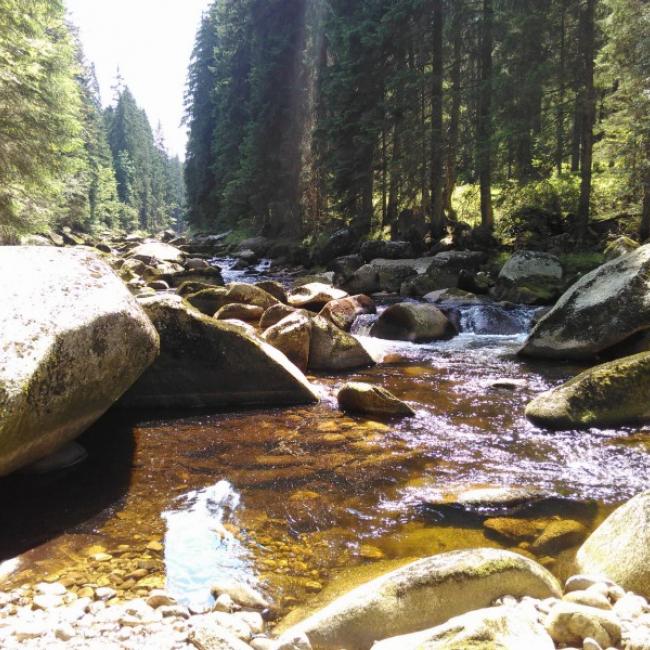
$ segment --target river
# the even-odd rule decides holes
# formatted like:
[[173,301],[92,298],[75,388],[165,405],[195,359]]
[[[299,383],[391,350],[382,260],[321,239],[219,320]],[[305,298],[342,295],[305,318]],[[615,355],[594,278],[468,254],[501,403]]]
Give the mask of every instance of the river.
[[[593,529],[616,504],[646,488],[650,470],[650,431],[612,430],[549,432],[537,429],[524,418],[524,406],[534,395],[568,378],[581,368],[575,365],[524,361],[515,356],[533,315],[526,307],[509,310],[520,331],[503,336],[486,333],[486,320],[472,307],[461,314],[463,332],[452,340],[423,345],[395,343],[364,337],[370,349],[390,362],[345,375],[309,376],[322,398],[317,406],[218,413],[109,413],[80,439],[90,454],[86,462],[62,474],[43,476],[13,476],[1,482],[0,572],[10,586],[42,580],[60,580],[74,585],[113,586],[120,597],[138,595],[150,586],[165,586],[182,602],[198,610],[210,606],[209,585],[227,575],[259,586],[272,596],[279,616],[343,584],[349,584],[404,560],[460,548],[501,545],[483,532],[481,513],[428,506],[432,495],[452,494],[475,486],[514,486],[541,489],[550,498],[519,515],[573,517]],[[381,422],[342,414],[336,407],[336,391],[349,379],[381,384],[414,407],[417,417],[396,422]],[[569,574],[575,548],[544,561],[559,577]],[[257,276],[228,270],[226,280],[255,280]],[[369,324],[368,317],[357,322],[355,331],[363,337]],[[493,387],[495,380],[513,379],[512,386]]]

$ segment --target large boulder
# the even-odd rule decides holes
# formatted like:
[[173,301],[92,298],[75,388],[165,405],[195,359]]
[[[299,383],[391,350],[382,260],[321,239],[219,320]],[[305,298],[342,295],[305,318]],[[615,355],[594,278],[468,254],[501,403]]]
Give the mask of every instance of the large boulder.
[[604,575],[625,589],[650,598],[650,490],[639,494],[615,510],[587,539],[578,551],[576,560],[580,571],[592,575]]
[[380,258],[387,259],[400,259],[411,258],[413,255],[413,250],[411,244],[405,241],[370,240],[363,243],[360,248],[360,255],[366,263],[374,259]]
[[364,314],[372,314],[376,313],[376,307],[374,301],[366,295],[360,294],[357,295],[330,301],[324,306],[319,315],[333,323],[342,330],[349,331],[354,323],[357,317]]
[[301,372],[281,353],[260,339],[245,334],[241,329],[205,316],[177,295],[159,295],[141,300],[141,304],[159,332],[161,339],[161,354],[157,360],[125,396],[123,403],[129,407],[181,408],[206,408],[247,405],[270,405],[311,403],[317,401],[317,397]]
[[213,267],[196,270],[181,270],[163,274],[158,278],[168,282],[172,287],[177,288],[188,282],[201,283],[212,286],[222,286],[224,283],[220,269],[216,267],[212,266]]
[[430,267],[433,261],[433,257],[427,257],[423,258],[394,260],[390,259],[376,259],[369,263],[377,272],[379,285],[380,290],[392,293],[398,293],[404,282],[416,276],[425,274]]
[[298,624],[285,631],[280,640],[306,634],[314,650],[336,650],[342,648],[369,649],[375,641],[428,629],[466,612],[490,606],[494,600],[502,596],[545,598],[562,594],[556,578],[538,564],[513,552],[484,548],[440,554],[414,562],[358,587]]
[[405,403],[383,387],[359,382],[351,382],[344,385],[340,390],[337,397],[340,410],[347,412],[382,417],[407,417],[415,415],[414,411]]
[[227,301],[226,297],[228,290],[224,287],[213,287],[200,290],[185,297],[188,303],[205,315],[213,316]]
[[622,424],[644,422],[650,420],[650,403],[647,398],[650,388],[650,353],[645,352],[606,363],[584,371],[566,383],[540,395],[527,405],[526,416],[534,423],[548,428],[563,429],[618,426]]
[[264,331],[277,323],[287,316],[299,310],[282,303],[278,303],[270,307],[265,311],[260,320],[259,325],[260,329]]
[[129,253],[129,257],[140,260],[148,264],[154,261],[181,263],[185,258],[185,253],[179,249],[166,243],[156,242],[148,242],[135,247]]
[[431,304],[398,303],[387,308],[373,325],[370,332],[371,336],[384,339],[417,342],[424,342],[446,338],[453,334],[454,329],[450,322],[440,309]]
[[262,338],[286,355],[288,359],[304,372],[308,368],[312,325],[310,316],[305,311],[296,311],[270,327],[263,333]]
[[310,344],[309,368],[314,370],[329,371],[340,371],[374,365],[375,361],[357,338],[340,329],[319,315],[312,319],[312,328]]
[[247,304],[260,307],[265,310],[274,305],[278,304],[280,301],[275,297],[263,289],[255,285],[242,283],[233,283],[226,286],[228,290],[226,295],[224,304],[231,303]]
[[349,294],[371,294],[379,291],[380,287],[379,272],[377,268],[371,264],[364,264],[353,272],[344,282],[343,287]]
[[288,295],[288,303],[291,307],[308,309],[314,311],[319,311],[328,303],[334,300],[339,300],[348,296],[347,292],[334,288],[333,286],[318,282],[314,282],[299,286],[290,291]]
[[564,359],[592,359],[601,352],[650,327],[650,245],[644,245],[636,250],[601,266],[583,277],[565,292],[550,312],[541,318],[530,334],[520,353],[529,356]]
[[263,308],[259,306],[239,303],[228,303],[217,310],[213,317],[218,320],[238,320],[251,323],[258,323],[264,312]]
[[545,252],[523,250],[515,253],[501,269],[495,289],[495,297],[499,300],[507,300],[512,302],[528,304],[548,304],[553,302],[560,294],[563,287],[563,278],[564,274],[562,264],[558,258]]
[[50,454],[76,437],[113,405],[155,359],[159,348],[158,335],[146,315],[121,281],[108,266],[94,254],[79,250],[35,247],[5,247],[0,250],[0,276],[5,279],[0,286],[0,341],[2,352],[0,359],[0,475],[4,475]]
[[531,609],[523,606],[500,606],[481,609],[457,616],[434,628],[411,634],[386,639],[374,645],[373,650],[453,650],[556,650],[553,640],[534,614]]

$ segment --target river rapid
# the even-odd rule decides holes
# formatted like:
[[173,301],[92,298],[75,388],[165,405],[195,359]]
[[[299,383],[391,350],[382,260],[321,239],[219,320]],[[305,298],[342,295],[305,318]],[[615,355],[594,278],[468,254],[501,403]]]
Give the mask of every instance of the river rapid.
[[[366,337],[371,318],[361,317],[353,330],[385,364],[345,375],[309,376],[322,398],[317,406],[218,413],[141,413],[135,416],[112,410],[80,439],[90,454],[85,462],[63,473],[41,476],[17,475],[1,481],[0,575],[11,585],[58,579],[83,589],[84,584],[113,586],[121,597],[136,596],[151,586],[164,586],[183,603],[199,611],[211,605],[210,584],[226,576],[257,585],[273,597],[277,617],[407,560],[454,549],[482,546],[504,547],[481,526],[484,513],[429,505],[431,501],[479,486],[531,487],[549,497],[516,516],[573,518],[593,529],[615,505],[645,489],[650,472],[650,432],[630,429],[552,432],[537,429],[524,418],[525,404],[535,395],[567,379],[582,368],[575,365],[525,361],[515,356],[535,316],[529,308],[508,309],[509,334],[489,332],[494,315],[472,306],[460,314],[461,334],[453,339],[424,345],[396,343]],[[343,415],[336,406],[337,390],[350,379],[380,384],[414,407],[417,416],[393,423]],[[560,577],[570,574],[575,548],[543,560]],[[230,270],[231,261],[221,261],[226,281],[268,279],[264,264],[253,274]]]

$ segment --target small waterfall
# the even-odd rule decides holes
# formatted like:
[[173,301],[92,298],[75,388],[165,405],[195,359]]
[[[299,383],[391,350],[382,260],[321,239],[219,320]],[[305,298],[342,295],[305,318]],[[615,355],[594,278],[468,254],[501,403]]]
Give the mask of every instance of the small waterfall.
[[460,316],[459,323],[461,332],[479,335],[508,336],[524,334],[530,331],[536,313],[538,308],[526,306],[518,306],[511,308],[507,308],[494,304],[483,304],[458,308]]
[[167,589],[185,605],[201,610],[211,607],[210,588],[219,579],[230,578],[240,581],[253,572],[246,551],[237,539],[226,531],[223,525],[240,504],[240,496],[229,482],[221,481],[200,491],[192,491],[178,498],[178,509],[162,512],[162,518],[166,521],[167,530],[165,536],[165,560],[167,572]]

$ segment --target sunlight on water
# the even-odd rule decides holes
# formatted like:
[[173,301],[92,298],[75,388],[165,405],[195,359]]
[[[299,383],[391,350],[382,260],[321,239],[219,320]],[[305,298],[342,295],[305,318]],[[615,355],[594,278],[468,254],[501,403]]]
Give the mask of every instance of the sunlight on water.
[[165,560],[167,572],[167,586],[171,594],[177,597],[180,602],[197,610],[208,609],[211,603],[209,590],[211,585],[224,578],[232,578],[242,581],[253,573],[249,555],[238,540],[224,527],[229,517],[240,506],[240,496],[229,482],[221,481],[200,491],[191,491],[177,499],[174,509],[164,511],[161,515],[166,524],[165,543]]

